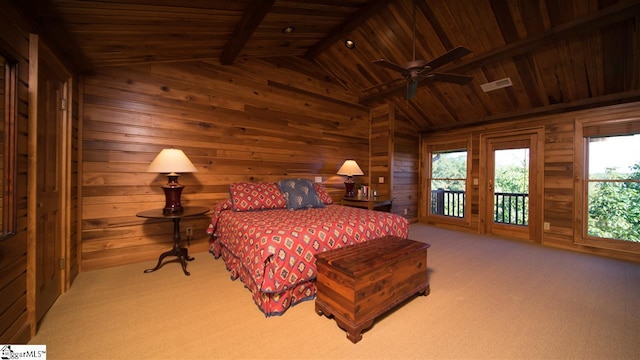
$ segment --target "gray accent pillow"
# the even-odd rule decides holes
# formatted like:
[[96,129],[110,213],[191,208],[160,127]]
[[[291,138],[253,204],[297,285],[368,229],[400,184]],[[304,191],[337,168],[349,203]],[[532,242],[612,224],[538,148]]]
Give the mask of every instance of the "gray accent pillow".
[[310,179],[294,178],[289,179],[283,179],[278,182],[279,187],[287,202],[287,208],[293,210],[309,208],[322,208],[324,205],[320,197],[316,191],[313,183]]

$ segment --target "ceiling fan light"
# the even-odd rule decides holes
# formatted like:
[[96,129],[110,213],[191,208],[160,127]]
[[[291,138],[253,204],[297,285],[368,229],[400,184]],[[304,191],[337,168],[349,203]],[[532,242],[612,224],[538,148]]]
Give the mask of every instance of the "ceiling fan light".
[[287,34],[289,34],[295,31],[295,27],[291,26],[287,26],[282,29],[282,33]]

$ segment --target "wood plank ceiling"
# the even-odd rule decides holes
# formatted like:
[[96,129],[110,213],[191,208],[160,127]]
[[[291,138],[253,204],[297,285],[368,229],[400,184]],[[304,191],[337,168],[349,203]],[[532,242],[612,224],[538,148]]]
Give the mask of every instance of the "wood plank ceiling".
[[[470,74],[474,80],[465,86],[433,81],[421,81],[416,98],[405,101],[405,83],[398,74],[371,63],[380,57],[401,65],[412,59],[412,29],[413,0],[118,0],[10,0],[31,16],[53,42],[58,44],[78,71],[89,71],[94,68],[156,62],[208,60],[227,66],[246,58],[263,58],[287,66],[287,56],[303,57],[320,66],[365,104],[375,105],[390,101],[422,132],[563,111],[640,100],[640,0],[416,0],[416,58],[430,60],[458,45],[468,47],[472,53],[441,67],[437,71]],[[509,77],[514,86],[484,93],[479,85]],[[356,47],[349,50],[343,45],[346,39],[354,40]],[[281,31],[288,26],[296,27],[292,34]]]

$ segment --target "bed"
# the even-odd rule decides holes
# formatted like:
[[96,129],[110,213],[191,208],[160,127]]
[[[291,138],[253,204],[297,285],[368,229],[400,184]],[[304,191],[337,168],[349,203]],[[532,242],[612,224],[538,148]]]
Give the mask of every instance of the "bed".
[[[233,280],[239,279],[250,292],[258,308],[267,316],[282,315],[292,306],[315,297],[316,262],[314,254],[388,235],[406,238],[408,233],[408,221],[403,217],[389,213],[336,205],[322,185],[299,179],[286,179],[276,183],[236,183],[230,185],[230,198],[215,205],[208,232],[211,236],[210,251],[216,259],[222,258]],[[302,189],[302,195],[287,190],[288,184],[298,190]]]

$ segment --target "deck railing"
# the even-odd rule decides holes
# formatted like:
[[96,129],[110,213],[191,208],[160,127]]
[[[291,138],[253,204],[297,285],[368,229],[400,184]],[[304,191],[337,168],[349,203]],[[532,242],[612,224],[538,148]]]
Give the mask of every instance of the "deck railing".
[[[527,193],[494,193],[494,222],[503,224],[520,225],[526,226],[528,223],[528,209],[529,205]],[[438,189],[431,191],[431,213],[450,217],[463,218],[465,214],[465,191],[461,191]]]
[[494,193],[495,198],[494,205],[494,222],[498,223],[527,226],[528,222],[528,194],[524,193]]
[[465,191],[437,189],[431,191],[431,213],[434,214],[448,216],[450,217],[463,218],[465,213]]

